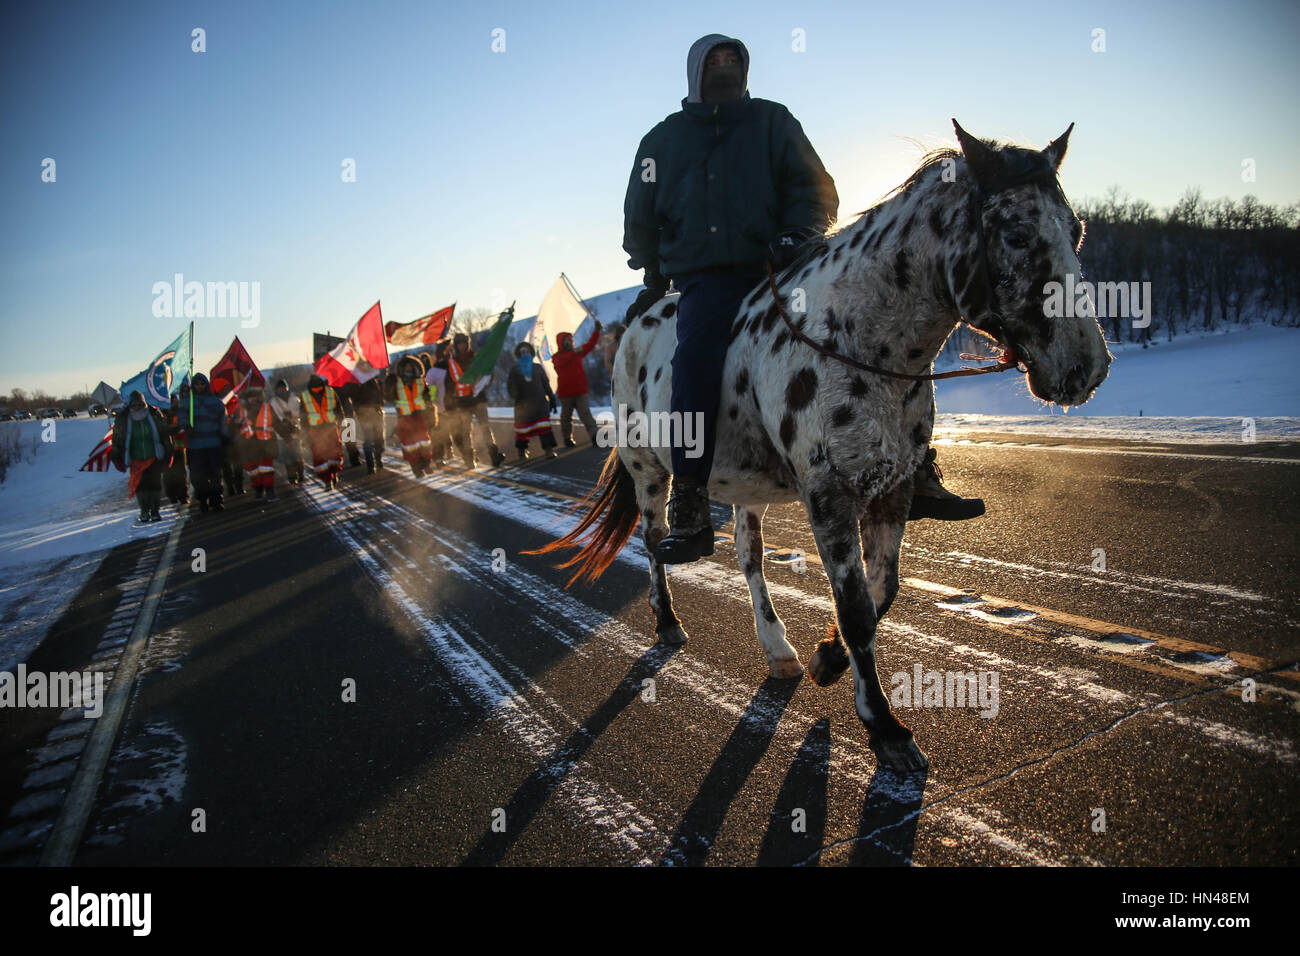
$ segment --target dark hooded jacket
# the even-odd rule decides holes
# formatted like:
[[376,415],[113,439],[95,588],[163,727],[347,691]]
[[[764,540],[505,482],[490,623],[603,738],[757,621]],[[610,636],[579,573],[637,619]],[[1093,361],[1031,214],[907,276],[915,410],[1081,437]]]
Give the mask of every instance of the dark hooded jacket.
[[[232,439],[228,426],[226,408],[219,397],[210,392],[201,395],[191,389],[192,415],[191,419],[191,402],[182,403],[180,410],[180,423],[187,435],[189,449],[196,450],[219,448],[231,443]],[[195,375],[193,381],[207,381],[207,377],[200,373]]]
[[[647,269],[672,277],[718,267],[760,272],[770,242],[789,231],[811,236],[824,234],[836,218],[839,200],[833,182],[797,121],[783,104],[751,98],[746,88],[738,101],[707,105],[699,98],[705,60],[711,48],[728,43],[739,50],[746,78],[750,62],[747,50],[741,41],[715,34],[698,39],[688,54],[688,90],[680,111],[669,116],[642,138],[626,194],[624,246],[632,268]],[[646,160],[653,160],[653,178]]]

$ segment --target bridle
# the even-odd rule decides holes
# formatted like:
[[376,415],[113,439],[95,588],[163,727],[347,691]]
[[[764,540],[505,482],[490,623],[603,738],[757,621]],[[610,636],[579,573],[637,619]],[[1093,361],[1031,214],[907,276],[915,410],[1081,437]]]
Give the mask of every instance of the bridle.
[[[770,261],[766,265],[768,283],[776,308],[792,337],[802,342],[821,354],[853,368],[890,378],[913,381],[929,381],[1007,371],[1021,366],[1012,349],[1004,347],[1000,356],[984,356],[961,352],[962,361],[990,361],[996,364],[977,368],[970,367],[938,373],[916,374],[898,372],[858,361],[819,344],[795,327],[782,303]],[[996,283],[989,267],[982,212],[984,207],[996,194],[1014,186],[1043,181],[1041,174],[1036,173],[1002,183],[996,189],[986,192],[977,185],[971,193],[972,214],[976,225],[980,266],[987,286],[993,314],[998,315]],[[1059,185],[1053,180],[1052,185],[1059,191]]]

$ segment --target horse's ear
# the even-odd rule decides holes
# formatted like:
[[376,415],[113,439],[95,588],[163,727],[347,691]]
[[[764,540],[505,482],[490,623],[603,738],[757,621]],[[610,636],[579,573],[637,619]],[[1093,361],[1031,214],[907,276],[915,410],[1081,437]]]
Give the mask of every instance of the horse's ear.
[[954,117],[952,121],[961,150],[977,183],[981,186],[986,187],[995,181],[1000,164],[997,153],[978,139],[972,136],[963,129]]
[[1044,156],[1052,165],[1054,169],[1058,169],[1062,163],[1067,151],[1069,137],[1075,124],[1071,123],[1067,129],[1061,136],[1054,140],[1042,151]]

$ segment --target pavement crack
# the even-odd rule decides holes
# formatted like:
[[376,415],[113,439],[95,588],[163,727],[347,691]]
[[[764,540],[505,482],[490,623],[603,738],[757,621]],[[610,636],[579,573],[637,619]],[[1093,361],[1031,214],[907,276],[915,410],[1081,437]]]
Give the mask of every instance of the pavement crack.
[[[870,841],[883,846],[878,838],[881,834],[917,820],[922,814],[935,809],[960,796],[1012,778],[1023,771],[1043,764],[1099,736],[1106,734],[1134,718],[1232,688],[1248,678],[1254,679],[1297,668],[1300,662],[1291,662],[1250,674],[1241,675],[1226,683],[1217,683],[1175,698],[1164,699],[1130,711],[1116,718],[1104,727],[1087,732],[1078,739],[1054,748],[1045,755],[1017,764],[1004,772],[954,790],[942,797],[921,805],[904,816],[867,833],[832,842],[813,852],[793,866],[806,866],[819,858],[823,853],[843,846]],[[892,850],[911,864],[912,852],[902,853]]]

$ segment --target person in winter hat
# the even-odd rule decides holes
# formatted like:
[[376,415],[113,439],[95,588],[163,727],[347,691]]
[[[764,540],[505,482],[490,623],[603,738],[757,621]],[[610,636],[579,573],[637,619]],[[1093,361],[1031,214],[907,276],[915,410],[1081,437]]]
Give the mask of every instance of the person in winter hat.
[[433,465],[432,446],[426,412],[433,403],[433,396],[424,381],[424,368],[419,360],[409,355],[404,357],[397,363],[396,374],[393,379],[394,403],[397,413],[396,436],[404,458],[410,465],[415,478],[422,477]]
[[557,400],[544,369],[534,361],[535,355],[532,345],[525,341],[515,347],[516,365],[511,369],[507,382],[507,391],[514,403],[514,419],[515,443],[520,461],[528,458],[528,446],[532,437],[537,436],[548,458],[556,457],[556,441],[550,421],[550,414],[558,408]]
[[225,449],[233,440],[228,428],[226,408],[218,397],[211,392],[207,376],[198,372],[192,377],[189,401],[180,404],[180,420],[186,436],[191,485],[202,512],[223,510],[221,476]]
[[130,392],[127,406],[117,413],[114,422],[110,455],[112,462],[119,471],[129,471],[128,495],[136,498],[140,509],[139,522],[159,521],[163,474],[170,463],[171,449],[168,426],[161,412],[148,406],[139,390]]
[[572,420],[575,407],[592,444],[596,444],[597,426],[590,409],[588,380],[583,365],[583,360],[596,346],[602,331],[602,324],[595,320],[593,332],[585,344],[579,349],[575,349],[573,335],[567,332],[560,333],[556,338],[557,349],[552,360],[557,376],[556,395],[560,401],[560,424],[563,441],[567,447],[574,447],[577,443],[572,437]]
[[282,378],[277,381],[273,395],[267,400],[274,416],[273,423],[279,442],[279,457],[285,469],[287,481],[292,485],[301,485],[304,478],[304,462],[299,437],[301,430],[300,418],[302,405],[299,397],[292,394],[288,381]]
[[278,445],[274,424],[274,413],[269,403],[265,401],[263,388],[250,386],[244,389],[241,396],[244,413],[240,441],[241,453],[244,469],[249,475],[256,500],[276,501],[275,488],[275,457]]
[[447,397],[448,409],[454,409],[454,417],[451,429],[453,439],[460,449],[467,468],[475,467],[476,458],[473,443],[475,430],[486,446],[493,466],[501,465],[505,457],[495,442],[488,419],[486,389],[475,394],[475,387],[479,382],[462,382],[463,374],[478,353],[471,348],[468,334],[458,333],[453,337],[451,352],[448,357],[448,375],[449,385]]
[[302,423],[311,450],[313,470],[327,490],[334,490],[343,464],[344,450],[338,425],[343,416],[341,406],[333,390],[321,376],[313,374],[309,380],[307,389],[302,395]]

